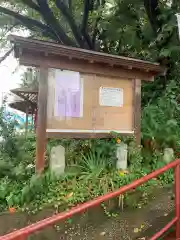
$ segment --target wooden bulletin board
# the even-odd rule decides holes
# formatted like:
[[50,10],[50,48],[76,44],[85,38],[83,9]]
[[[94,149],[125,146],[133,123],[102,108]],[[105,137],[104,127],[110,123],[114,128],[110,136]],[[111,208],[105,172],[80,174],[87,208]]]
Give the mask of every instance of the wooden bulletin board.
[[[10,40],[14,45],[15,58],[18,58],[21,65],[30,66],[39,68],[38,108],[37,125],[36,171],[40,173],[43,171],[45,164],[45,157],[46,141],[47,137],[70,138],[110,137],[109,132],[114,131],[124,134],[134,134],[138,146],[141,140],[141,80],[153,81],[155,76],[166,74],[167,68],[156,63],[153,63],[137,59],[128,58],[123,56],[114,55],[93,51],[86,49],[75,48],[52,42],[43,41],[15,36],[10,36]],[[64,97],[65,91],[62,90],[59,84],[68,86],[69,90],[67,98],[74,98],[70,101],[74,107],[66,115],[64,110],[59,110],[59,104],[64,107]],[[65,84],[62,80],[62,71],[53,69],[64,69],[77,72],[69,75],[64,73]],[[75,87],[70,87],[76,82]],[[73,78],[75,82],[72,83]]]
[[[133,81],[129,79],[124,79],[117,77],[110,77],[102,75],[82,73],[57,69],[49,69],[48,84],[47,118],[47,135],[52,137],[55,136],[60,136],[67,135],[71,137],[86,135],[90,135],[105,134],[109,135],[109,133],[113,131],[125,134],[133,134],[134,127],[133,126]],[[74,94],[70,92],[74,90]]]

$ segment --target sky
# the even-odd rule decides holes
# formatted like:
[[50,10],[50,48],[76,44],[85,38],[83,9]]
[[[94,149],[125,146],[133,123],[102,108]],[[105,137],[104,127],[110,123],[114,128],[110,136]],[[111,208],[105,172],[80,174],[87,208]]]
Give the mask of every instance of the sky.
[[[10,90],[19,87],[21,81],[20,80],[22,75],[26,68],[22,66],[19,65],[18,60],[15,59],[12,53],[10,56],[6,58],[6,60],[1,63],[0,66],[0,106],[2,105],[3,99],[6,95],[6,94],[10,93]],[[8,107],[8,103],[14,100],[14,98],[13,94],[9,96],[8,95],[6,111],[7,110],[13,112],[17,115],[21,116],[21,117],[25,118],[25,114],[12,108]],[[0,58],[4,53],[4,51],[2,49],[0,52]]]
[[[13,54],[10,56],[4,61],[0,64],[0,77],[1,81],[0,88],[0,105],[2,102],[2,94],[9,92],[11,88],[12,89],[18,87],[20,83],[20,79],[22,74],[24,70],[24,68],[19,66],[19,64],[17,60],[13,57]],[[2,56],[2,50],[0,55]]]
[[2,92],[10,90],[12,88],[16,87],[20,81],[21,73],[23,72],[20,66],[19,65],[18,61],[14,58],[13,54],[10,56],[4,61],[0,64],[0,71],[1,81],[0,91]]
[[[8,93],[11,89],[19,87],[21,76],[25,70],[26,68],[22,66],[19,65],[18,60],[14,58],[14,53],[13,53],[8,57],[1,63],[0,64],[0,106],[2,103],[2,96],[6,93]],[[12,32],[11,34],[13,34],[23,36],[27,36],[29,35],[28,31],[20,31],[16,32]],[[0,49],[0,57],[2,57],[7,51],[7,49]]]

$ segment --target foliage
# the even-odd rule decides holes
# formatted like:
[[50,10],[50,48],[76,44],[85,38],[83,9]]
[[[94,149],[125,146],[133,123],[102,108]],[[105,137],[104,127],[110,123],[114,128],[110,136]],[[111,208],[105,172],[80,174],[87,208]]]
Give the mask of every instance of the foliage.
[[5,152],[11,157],[17,154],[17,149],[13,140],[14,136],[15,136],[14,123],[10,116],[9,115],[6,119],[5,116],[5,103],[6,105],[5,101],[0,110],[0,135],[2,139],[0,145],[1,143],[1,147],[3,150]]
[[1,1],[1,5],[0,9],[1,15],[1,29],[7,29],[9,27],[17,29],[22,28],[28,29],[31,35],[35,34],[36,37],[47,38],[66,45],[77,46],[83,48],[96,49],[100,49],[106,52],[118,54],[128,55],[151,59],[160,55],[169,56],[171,51],[167,47],[171,47],[173,42],[173,47],[177,47],[177,39],[175,23],[176,20],[175,15],[180,7],[179,3],[170,5],[167,0],[160,1],[146,0],[141,1],[137,0],[132,1],[126,0],[120,0],[111,1],[107,0],[99,1],[91,1],[87,0],[79,1],[67,1],[67,3],[60,1],[43,1],[43,4],[40,0],[30,1],[18,0],[16,4],[11,0],[6,1]]
[[81,155],[85,155],[89,153],[91,150],[97,152],[100,156],[104,155],[112,165],[115,160],[115,151],[116,147],[114,138],[110,139],[105,139],[107,140],[102,139],[90,140],[92,139],[84,140],[77,140],[79,139],[72,140],[66,139],[52,140],[54,139],[49,140],[47,147],[47,154],[49,157],[51,147],[53,146],[60,145],[64,146],[66,150],[66,154],[67,164],[68,166],[71,165],[78,163],[81,159]]
[[168,146],[171,147],[176,148],[176,146],[179,146],[179,137],[180,137],[179,133],[180,125],[178,120],[180,116],[180,109],[178,100],[179,98],[179,89],[178,84],[173,80],[168,86],[166,92],[153,103],[149,103],[143,110],[142,115],[142,138],[145,140],[153,140],[154,148],[163,148]]
[[[35,141],[34,142],[34,146],[33,144],[30,136],[27,141],[24,135],[20,135],[16,133],[14,120],[9,115],[7,118],[5,117],[6,105],[6,101],[5,101],[2,106],[0,110],[0,135],[1,139],[0,146],[0,178],[4,177],[8,177],[8,179],[15,180],[21,180],[29,177],[32,173],[32,171],[28,168],[28,164],[32,163],[35,156]],[[35,137],[33,135],[33,140],[35,140]]]
[[[76,158],[76,164],[71,164],[71,159],[64,175],[57,179],[53,175],[49,173],[48,169],[41,175],[34,175],[34,165],[33,161],[34,152],[34,139],[30,136],[21,148],[33,154],[29,159],[24,162],[22,160],[11,167],[11,173],[18,173],[12,175],[0,176],[0,201],[1,211],[8,209],[10,207],[27,211],[32,213],[45,207],[50,207],[54,206],[57,211],[63,207],[70,207],[101,195],[114,190],[137,179],[160,166],[159,164],[161,161],[161,166],[165,165],[163,164],[161,155],[154,154],[149,161],[152,165],[147,165],[144,161],[140,148],[135,148],[134,143],[130,143],[128,161],[129,163],[128,172],[123,172],[115,169],[114,165],[109,163],[107,155],[101,154],[103,151],[96,152],[92,147],[86,152],[82,152],[82,158]],[[172,182],[173,174],[166,174],[155,181],[150,181],[146,184],[138,188],[138,191],[143,192],[147,192],[150,187],[157,185],[166,184]],[[125,201],[128,201],[128,195],[125,195]],[[116,146],[116,142],[115,141],[110,144]],[[103,147],[103,142],[100,143]]]
[[83,178],[86,178],[86,180],[97,178],[97,179],[101,177],[101,175],[110,167],[108,166],[113,164],[109,164],[109,160],[105,154],[103,152],[101,155],[100,151],[96,151],[93,149],[86,154],[87,155],[82,155],[82,156],[79,162],[76,166],[79,170]]
[[24,72],[21,78],[21,87],[27,87],[33,89],[38,89],[38,73],[36,69],[32,68],[28,68],[27,71]]

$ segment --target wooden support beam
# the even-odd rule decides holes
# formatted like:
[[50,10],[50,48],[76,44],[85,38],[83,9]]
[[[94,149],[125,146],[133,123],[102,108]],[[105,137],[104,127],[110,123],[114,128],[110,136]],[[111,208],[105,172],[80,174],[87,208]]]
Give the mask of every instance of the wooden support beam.
[[134,111],[133,115],[134,125],[133,123],[134,127],[135,137],[137,146],[139,146],[141,143],[141,81],[140,79],[137,79],[133,80],[133,82],[134,100],[133,98]]
[[36,172],[39,173],[43,172],[45,165],[45,160],[46,140],[46,134],[47,114],[47,104],[48,84],[48,68],[46,68],[40,67],[39,76],[39,84],[38,103],[38,108],[37,127],[37,132],[36,130],[37,135],[36,154]]

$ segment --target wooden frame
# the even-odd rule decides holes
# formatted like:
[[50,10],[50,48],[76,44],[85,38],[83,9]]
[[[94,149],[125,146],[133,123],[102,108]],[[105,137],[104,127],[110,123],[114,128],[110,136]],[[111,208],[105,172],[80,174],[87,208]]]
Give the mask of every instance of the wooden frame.
[[[140,144],[141,104],[141,80],[152,81],[156,75],[166,75],[166,68],[161,66],[157,63],[153,63],[136,59],[128,58],[119,56],[115,56],[98,52],[64,46],[55,43],[42,41],[15,36],[10,36],[10,40],[14,45],[15,56],[19,59],[20,64],[28,66],[34,66],[40,68],[40,76],[38,100],[38,113],[37,136],[37,159],[36,168],[39,173],[44,169],[44,156],[46,137],[47,137],[46,133],[47,99],[47,93],[48,89],[47,85],[48,73],[48,68],[54,68],[79,72],[85,74],[92,74],[120,78],[120,77],[132,81],[133,97],[132,102],[134,108],[132,117],[134,131],[126,131],[125,134],[130,134],[135,133],[136,140],[137,144]],[[75,138],[79,137],[83,138],[98,137],[108,137],[110,134],[99,130],[92,136],[90,130],[86,130],[82,133],[80,130],[76,130],[74,135],[70,134],[70,131],[61,131],[61,137],[71,137]],[[58,131],[52,132],[47,134],[50,137],[54,137],[59,136]]]

